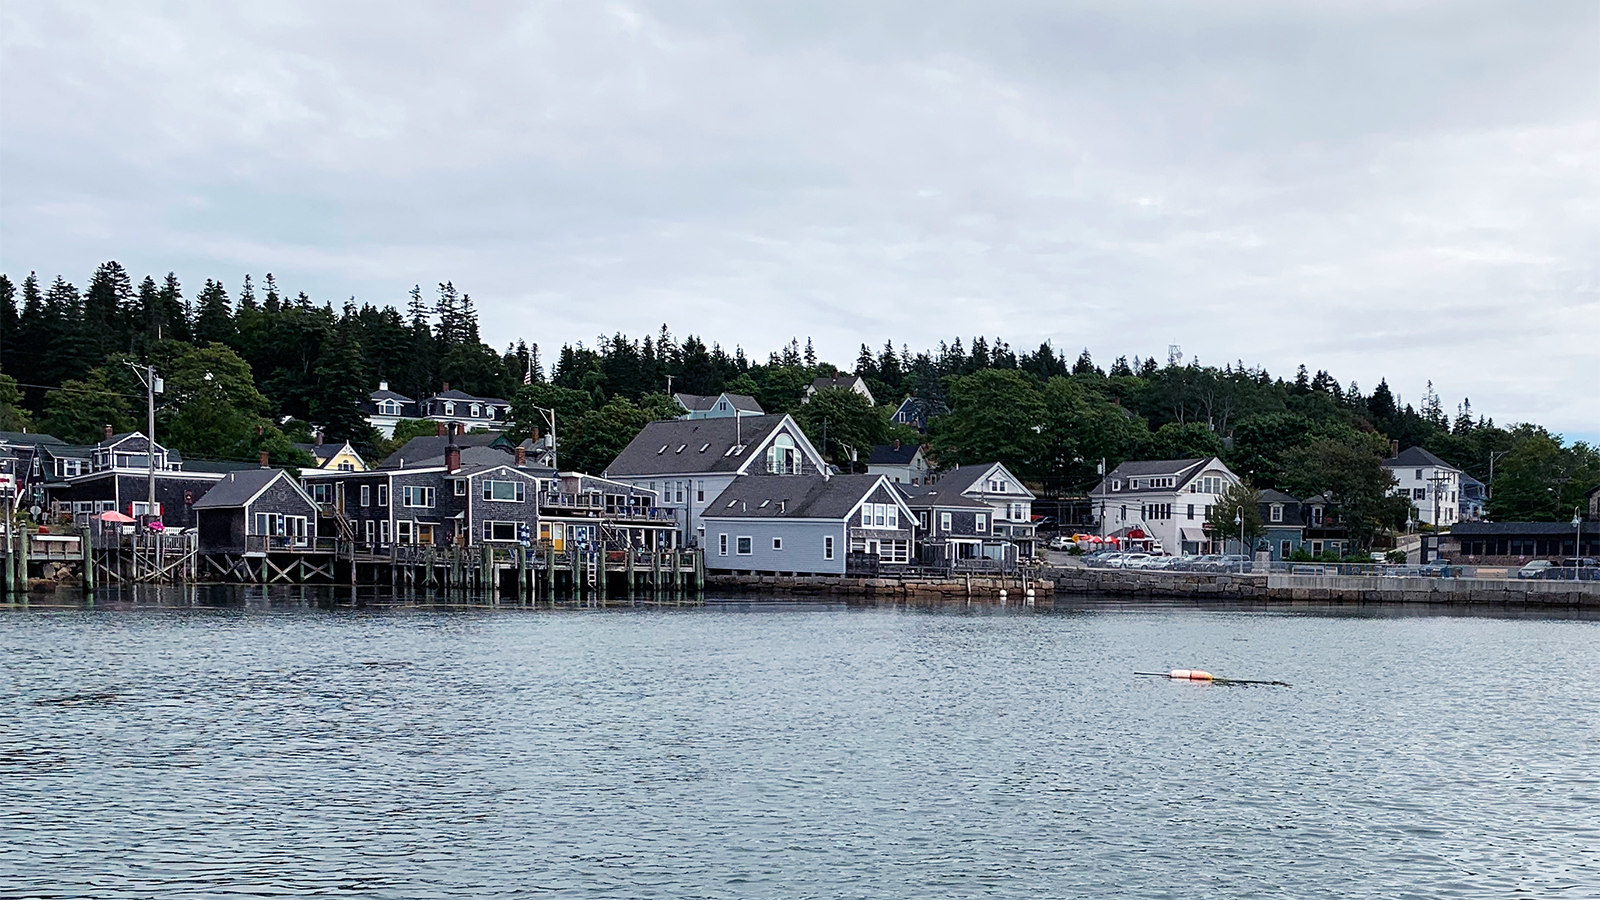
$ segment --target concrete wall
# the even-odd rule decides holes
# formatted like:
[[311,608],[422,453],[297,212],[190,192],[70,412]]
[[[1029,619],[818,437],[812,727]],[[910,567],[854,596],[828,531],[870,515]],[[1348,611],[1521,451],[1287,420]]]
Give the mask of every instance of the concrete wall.
[[1600,607],[1600,582],[1523,581],[1512,579],[1481,579],[1397,577],[1318,576],[1146,572],[1135,570],[1088,569],[1061,569],[1048,571],[1058,594],[1105,594],[1135,596],[1300,601],[1466,603]]

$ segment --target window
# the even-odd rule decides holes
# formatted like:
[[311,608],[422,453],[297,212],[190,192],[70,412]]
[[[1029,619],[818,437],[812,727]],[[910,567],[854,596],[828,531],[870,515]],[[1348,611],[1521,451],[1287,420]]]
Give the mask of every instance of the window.
[[781,537],[774,537],[772,540],[772,549],[775,551],[782,551],[783,547],[783,541]]
[[475,403],[471,405],[470,412],[471,416],[475,418],[482,417],[482,410],[479,404]]
[[1114,492],[1121,490],[1121,480],[1113,480],[1111,483],[1111,490]]
[[329,503],[333,502],[334,494],[334,485],[325,483],[316,483],[307,485],[308,491],[314,501],[321,503]]
[[482,484],[482,499],[487,501],[510,502],[521,502],[525,500],[525,483],[518,481],[484,480]]
[[1192,521],[1195,517],[1195,504],[1187,504],[1187,518]]
[[396,542],[402,544],[409,544],[414,543],[414,523],[409,520],[403,520],[396,523]]
[[696,491],[696,502],[705,502],[705,494],[704,481],[702,480],[697,482]]
[[1023,504],[1019,503],[1012,503],[1010,506],[1010,518],[1014,521],[1025,521],[1027,517],[1023,508]]
[[883,504],[871,504],[873,511],[874,526],[883,528],[886,524],[887,514]]
[[354,472],[354,464],[350,462],[340,462],[337,466],[337,471]]
[[753,551],[753,538],[750,536],[738,536],[736,540],[736,555],[747,556],[752,555]]
[[800,458],[792,437],[786,433],[778,434],[767,454],[768,471],[773,474],[800,474]]
[[1280,557],[1283,559],[1288,559],[1292,553],[1290,540],[1283,540],[1280,545]]
[[445,415],[454,415],[455,408],[454,407],[454,403],[447,401],[444,405],[444,411]]
[[76,459],[56,459],[57,467],[57,473],[59,477],[67,478],[81,476],[84,472],[84,460]]
[[676,502],[680,504],[685,503],[685,493],[688,482],[686,481],[675,482],[676,488]]
[[152,507],[145,501],[138,501],[130,504],[130,515],[137,517],[148,515],[160,516],[162,512],[162,506],[159,502]]
[[719,535],[719,541],[718,543],[720,556],[728,556],[729,545],[728,536],[725,532]]
[[1415,470],[1414,480],[1423,480],[1423,469],[1419,469],[1421,468]]
[[402,505],[409,508],[426,508],[435,506],[435,491],[434,487],[412,486],[408,485],[402,487]]
[[379,538],[381,543],[386,544],[390,543],[391,539],[391,523],[386,519],[379,522]]
[[377,505],[380,507],[387,507],[389,499],[389,486],[386,484],[379,484],[377,487]]
[[360,494],[359,505],[367,508],[370,504],[371,490],[371,486],[363,483],[360,487]]
[[823,538],[823,559],[830,560],[834,559],[834,537],[826,534]]
[[453,491],[455,496],[466,496],[467,479],[453,479]]
[[1278,523],[1283,521],[1283,506],[1280,504],[1272,504],[1269,513],[1269,519],[1271,522]]
[[482,526],[482,538],[486,541],[517,541],[517,523],[508,521],[483,521]]
[[364,538],[366,543],[370,544],[374,543],[375,533],[375,520],[367,519],[364,523]]
[[1425,488],[1415,488],[1413,491],[1413,499],[1420,500],[1426,499],[1427,492]]
[[941,532],[948,532],[952,530],[952,514],[948,512],[940,512],[940,528]]
[[887,527],[891,529],[899,529],[898,514],[898,507],[893,504],[885,504],[887,512]]
[[978,533],[986,533],[988,529],[987,516],[985,513],[977,513],[975,516],[975,531]]

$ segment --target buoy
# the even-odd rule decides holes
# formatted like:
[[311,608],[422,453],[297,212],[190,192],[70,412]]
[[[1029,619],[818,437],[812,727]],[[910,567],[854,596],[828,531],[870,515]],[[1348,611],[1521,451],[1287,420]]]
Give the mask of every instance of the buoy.
[[1007,591],[1002,588],[999,592],[999,600],[1003,602],[1007,600]]
[[1291,685],[1285,682],[1272,680],[1255,680],[1237,679],[1218,677],[1207,671],[1195,669],[1174,669],[1166,673],[1152,672],[1133,672],[1139,676],[1162,677],[1175,680],[1183,680],[1196,681],[1219,684],[1243,684],[1266,685],[1290,687]]
[[1214,676],[1210,673],[1203,670],[1191,669],[1174,669],[1168,673],[1168,677],[1172,679],[1202,681],[1211,681],[1215,680]]

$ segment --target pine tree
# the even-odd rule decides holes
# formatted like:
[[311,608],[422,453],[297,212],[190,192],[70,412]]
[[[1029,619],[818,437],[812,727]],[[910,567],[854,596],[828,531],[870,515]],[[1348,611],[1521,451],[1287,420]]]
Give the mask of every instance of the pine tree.
[[803,357],[804,365],[809,369],[815,368],[817,361],[817,357],[813,345],[812,338],[808,336],[805,346]]
[[180,281],[173,272],[168,272],[159,291],[159,308],[156,315],[155,338],[189,341],[193,333],[192,322],[193,318],[187,302],[183,295]]
[[237,343],[237,332],[228,295],[223,285],[208,278],[198,298],[198,308],[195,320],[195,340],[202,345],[214,342],[232,346]]
[[15,341],[17,335],[18,317],[15,298],[16,288],[7,275],[0,274],[0,373],[9,372],[11,363],[7,358],[7,343]]
[[131,325],[134,290],[131,279],[125,269],[115,261],[109,261],[100,265],[95,272],[83,297],[83,339],[85,352],[92,363],[97,364],[113,351],[130,349],[132,329],[127,326]]
[[269,272],[265,275],[264,280],[265,293],[263,310],[271,315],[279,312],[282,306],[282,300],[273,274]]

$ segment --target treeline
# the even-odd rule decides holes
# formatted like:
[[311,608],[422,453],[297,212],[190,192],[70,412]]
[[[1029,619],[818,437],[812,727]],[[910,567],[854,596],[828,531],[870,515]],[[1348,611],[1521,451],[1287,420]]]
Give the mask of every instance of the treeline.
[[[1584,443],[1567,444],[1537,425],[1500,426],[1474,414],[1466,400],[1449,412],[1431,385],[1417,404],[1400,402],[1382,381],[1370,393],[1303,366],[1288,379],[1239,362],[1218,367],[1121,357],[1103,368],[1085,350],[1073,357],[1047,343],[1020,353],[999,338],[960,338],[920,352],[889,341],[876,351],[864,345],[848,370],[863,377],[879,404],[872,408],[851,391],[833,390],[801,403],[814,378],[842,372],[796,340],[758,360],[693,335],[679,339],[666,328],[636,338],[623,333],[562,347],[546,373],[536,344],[519,341],[497,349],[483,342],[472,297],[446,282],[427,292],[415,287],[403,306],[321,303],[281,289],[271,274],[229,287],[208,278],[191,298],[175,274],[135,280],[116,262],[106,262],[80,288],[58,276],[46,287],[32,272],[18,282],[0,274],[0,371],[18,386],[0,385],[4,427],[27,425],[69,440],[92,441],[106,423],[120,429],[141,427],[143,388],[129,362],[153,362],[168,381],[157,426],[174,447],[192,455],[250,457],[265,448],[281,463],[298,461],[287,441],[309,439],[309,423],[372,454],[384,450],[358,408],[379,380],[417,399],[447,384],[476,395],[509,398],[520,434],[546,428],[541,408],[556,411],[563,467],[600,471],[648,420],[676,414],[668,390],[702,395],[729,391],[754,396],[769,412],[791,412],[828,456],[842,466],[863,465],[872,445],[896,439],[928,442],[942,464],[999,460],[1051,493],[1082,493],[1098,479],[1098,469],[1128,459],[1219,455],[1256,486],[1306,495],[1328,492],[1374,530],[1403,512],[1375,496],[1390,443],[1422,446],[1486,483],[1495,469],[1491,515],[1504,520],[1565,518],[1600,479],[1600,454]],[[915,397],[932,416],[926,437],[888,419],[905,397]]]

